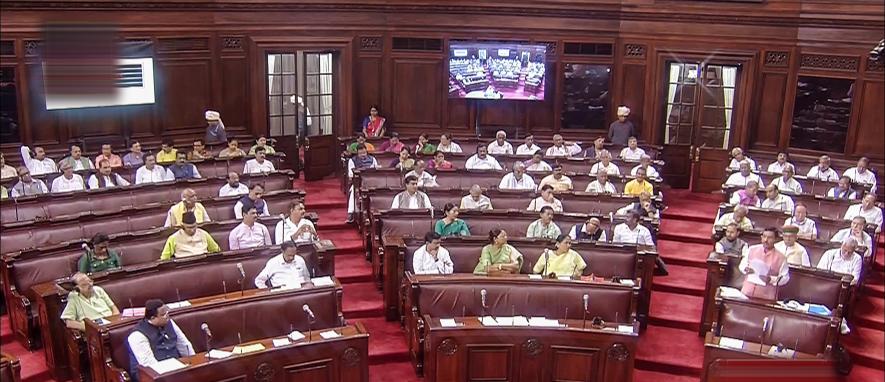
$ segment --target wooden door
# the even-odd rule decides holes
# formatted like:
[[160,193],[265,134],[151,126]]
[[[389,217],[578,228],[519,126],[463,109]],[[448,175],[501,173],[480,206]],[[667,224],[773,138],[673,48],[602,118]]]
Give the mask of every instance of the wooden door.
[[336,56],[333,52],[301,52],[299,67],[303,67],[303,73],[304,93],[303,104],[299,103],[299,117],[303,118],[300,132],[304,137],[304,170],[305,180],[317,180],[333,174],[338,166],[339,149],[336,137],[333,135],[336,111],[338,107],[336,100],[337,77]]

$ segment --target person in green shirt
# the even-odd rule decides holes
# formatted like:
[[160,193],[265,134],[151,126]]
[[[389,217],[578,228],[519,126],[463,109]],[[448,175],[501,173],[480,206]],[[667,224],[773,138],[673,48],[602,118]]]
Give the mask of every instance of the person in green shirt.
[[473,273],[477,275],[495,275],[518,274],[520,271],[524,257],[517,249],[507,243],[507,235],[506,231],[499,229],[494,229],[489,232],[489,244],[483,247],[478,263],[475,268]]
[[357,148],[360,144],[364,145],[369,153],[374,152],[375,150],[374,146],[370,143],[366,141],[366,136],[362,133],[358,133],[356,137],[356,141],[351,143],[348,147],[347,151],[353,154],[357,154]]
[[104,234],[98,233],[90,240],[91,248],[86,247],[86,253],[79,258],[78,263],[78,271],[87,274],[99,272],[122,267],[122,262],[117,252],[108,248],[109,238]]
[[545,249],[543,253],[533,268],[533,273],[551,277],[562,276],[579,277],[583,272],[587,265],[579,253],[571,249],[571,238],[565,234],[560,234],[556,239],[555,249]]
[[0,186],[0,199],[7,199],[8,197],[8,191],[6,187],[4,186]]
[[554,211],[552,207],[548,206],[543,206],[540,211],[540,217],[528,226],[526,236],[528,238],[543,238],[552,240],[559,236],[562,233],[560,229],[553,221]]
[[459,208],[452,203],[448,203],[443,207],[444,217],[435,223],[434,231],[442,237],[451,236],[469,236],[470,234],[469,228],[463,220],[457,218],[459,214]]
[[265,155],[275,155],[275,149],[271,146],[267,145],[267,138],[264,136],[258,136],[260,137],[256,140],[256,144],[251,147],[248,153],[249,156],[254,156],[257,148],[262,147],[265,149]]
[[67,303],[60,317],[65,323],[66,327],[81,331],[85,331],[85,325],[83,321],[86,319],[94,320],[101,318],[119,314],[120,312],[108,295],[101,287],[93,286],[93,281],[86,275],[82,273],[77,273],[72,276],[72,280],[75,284],[75,289],[70,292],[67,297]]
[[418,138],[418,143],[416,144],[414,152],[417,154],[433,155],[437,150],[434,144],[430,143],[426,133],[421,133]]

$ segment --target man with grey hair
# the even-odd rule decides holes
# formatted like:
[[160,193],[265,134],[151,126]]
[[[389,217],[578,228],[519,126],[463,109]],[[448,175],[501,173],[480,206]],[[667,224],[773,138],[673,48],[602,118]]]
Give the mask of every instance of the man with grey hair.
[[807,178],[812,178],[817,179],[821,181],[836,182],[839,180],[839,176],[837,172],[830,166],[831,160],[828,155],[821,155],[819,158],[819,164],[811,168],[806,175]]
[[489,197],[483,195],[483,189],[477,184],[470,186],[469,195],[464,196],[461,200],[459,208],[462,209],[470,209],[487,210],[493,208]]
[[856,251],[858,244],[854,237],[847,237],[842,242],[840,248],[830,249],[823,254],[817,265],[817,268],[834,272],[853,275],[852,285],[856,284],[860,278],[862,263],[862,257]]
[[760,187],[764,187],[764,183],[759,176],[751,171],[751,163],[749,162],[743,161],[739,163],[739,171],[732,174],[727,179],[725,184],[728,186],[735,186],[744,187],[749,181],[755,181]]
[[717,227],[725,227],[731,224],[736,224],[743,231],[749,231],[753,229],[753,222],[747,217],[748,209],[745,205],[738,205],[734,207],[733,212],[726,213],[719,217],[714,224],[713,233],[715,233]]
[[786,163],[782,171],[782,176],[775,178],[770,185],[776,185],[781,192],[789,192],[795,194],[802,194],[803,190],[801,184],[794,178],[795,172],[794,166],[792,164]]
[[489,143],[487,147],[488,153],[493,155],[504,154],[512,155],[514,153],[512,145],[505,140],[507,136],[505,131],[501,130],[496,132],[496,138],[494,142]]
[[869,193],[864,196],[861,203],[852,205],[849,207],[843,217],[844,220],[850,220],[857,216],[863,217],[867,222],[876,226],[876,232],[880,232],[883,221],[883,214],[882,209],[876,206],[876,195],[872,193]]
[[181,191],[181,202],[171,206],[168,212],[164,227],[175,227],[181,225],[182,221],[182,215],[186,212],[191,212],[194,214],[197,223],[202,223],[211,221],[204,206],[199,201],[198,203],[196,193],[192,188],[187,188]]
[[532,177],[526,173],[526,167],[524,163],[520,161],[515,161],[512,166],[513,171],[503,176],[498,186],[499,189],[506,190],[535,190],[536,185]]
[[660,179],[660,176],[656,169],[651,165],[651,157],[646,154],[642,154],[639,159],[640,164],[636,166],[631,169],[631,175],[636,176],[638,169],[643,168],[646,170],[646,174],[649,179]]
[[546,157],[567,157],[571,155],[569,148],[565,145],[563,137],[559,134],[555,134],[552,138],[554,144],[546,150]]

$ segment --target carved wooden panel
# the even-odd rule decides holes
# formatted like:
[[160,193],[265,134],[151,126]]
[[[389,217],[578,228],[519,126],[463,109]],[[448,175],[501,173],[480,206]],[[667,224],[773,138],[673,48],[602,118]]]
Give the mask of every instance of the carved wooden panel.
[[479,345],[475,346],[470,346],[467,350],[467,359],[468,381],[508,381],[513,379],[511,373],[512,368],[513,352],[512,345]]
[[[558,347],[553,347],[551,356],[552,362],[552,380],[557,381],[595,381],[600,368],[599,349],[595,348],[584,348],[570,347],[566,348]],[[583,368],[578,368],[574,365],[583,365]]]
[[226,36],[221,38],[222,49],[226,51],[244,51],[244,37],[238,36]]
[[885,108],[882,107],[882,100],[885,99],[885,83],[881,82],[865,81],[863,85],[857,130],[854,135],[855,145],[853,152],[854,155],[864,155],[872,158],[881,160],[885,155],[885,120]]
[[486,127],[496,129],[499,127],[506,127],[509,132],[512,127],[519,127],[521,131],[524,124],[524,116],[523,112],[524,108],[520,107],[522,102],[500,101],[477,102],[477,111],[479,118],[479,124],[481,128]]
[[158,39],[158,51],[163,53],[178,52],[209,51],[209,39],[206,37],[183,37],[181,38],[162,38]]
[[625,44],[624,49],[624,54],[625,58],[644,59],[646,56],[646,49],[647,51],[646,45],[640,44]]
[[819,69],[843,71],[857,71],[859,66],[859,59],[855,56],[841,56],[817,54],[803,54],[801,57],[801,68],[806,69]]
[[395,59],[393,66],[392,96],[394,121],[395,126],[422,128],[439,128],[441,120],[439,111],[441,98],[445,93],[442,87],[442,61],[438,60],[416,59]]
[[772,67],[787,67],[789,64],[789,52],[783,51],[765,51],[765,66]]
[[885,71],[885,63],[882,59],[878,60],[874,60],[869,58],[867,58],[867,64],[866,68],[867,72],[877,72],[881,73],[881,72]]
[[[646,77],[646,65],[623,65],[623,77],[621,93],[621,102],[610,104],[610,110],[616,111],[618,104],[624,104],[631,108],[630,119],[639,131],[640,139],[648,140],[652,135],[652,130],[656,124],[654,121],[648,121],[644,120],[643,106],[645,101],[646,87],[645,75]],[[607,116],[614,121],[615,115]]]
[[167,131],[183,129],[201,130],[205,125],[204,112],[211,103],[211,94],[210,59],[195,60],[157,61],[156,65],[159,76],[159,94],[157,98],[161,103],[163,130]]
[[758,96],[755,100],[758,104],[756,119],[755,137],[751,140],[753,147],[760,148],[768,148],[777,147],[779,142],[782,115],[784,107],[784,100],[787,84],[787,75],[779,73],[765,73],[762,75]]
[[322,359],[314,361],[287,365],[283,367],[284,378],[281,380],[294,382],[299,381],[329,381],[334,380],[335,373],[333,360],[329,359]]
[[46,107],[43,83],[43,74],[42,65],[38,64],[29,64],[25,67],[28,74],[29,86],[28,84],[29,92],[28,93],[30,106],[29,111],[30,123],[29,123],[31,139],[35,144],[42,143],[53,143],[60,142],[67,137],[60,137],[57,127],[55,125],[56,119],[55,114],[46,111]]
[[[220,68],[222,81],[218,84],[220,88],[222,104],[218,110],[222,113],[222,119],[227,127],[240,127],[248,125],[246,122],[248,114],[249,108],[243,106],[250,104],[248,96],[249,82],[248,63],[246,57],[238,58],[231,58],[225,57],[220,60]],[[214,105],[206,104],[202,110],[205,110]]]
[[360,51],[372,51],[379,52],[383,50],[383,38],[379,36],[361,36],[360,39]]

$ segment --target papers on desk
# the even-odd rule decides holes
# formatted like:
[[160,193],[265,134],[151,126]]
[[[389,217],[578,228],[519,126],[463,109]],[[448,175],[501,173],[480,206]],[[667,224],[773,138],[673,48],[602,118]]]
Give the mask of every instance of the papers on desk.
[[312,282],[314,286],[320,287],[325,286],[333,286],[334,282],[331,277],[327,276],[323,276],[325,277],[319,277],[311,279],[311,283]]
[[539,280],[543,278],[542,275],[538,274],[530,274],[529,277],[530,280]]
[[718,344],[722,347],[726,347],[736,349],[743,349],[744,341],[738,339],[726,337],[721,337]]
[[143,317],[145,313],[145,308],[143,307],[139,307],[141,308],[125,308],[121,314],[122,317]]
[[629,325],[618,325],[617,330],[618,332],[623,333],[631,333],[631,335],[634,331],[634,330],[633,326]]
[[635,286],[635,284],[634,280],[630,279],[622,279],[619,281],[621,285],[631,286],[629,287]]
[[721,286],[719,289],[719,293],[721,297],[726,298],[745,300],[749,299],[741,291],[735,288],[725,286]]
[[291,343],[288,338],[276,338],[272,340],[274,348],[275,347],[280,347],[289,345]]
[[516,316],[514,317],[513,318],[513,326],[521,326],[525,327],[529,326],[529,322],[527,318],[523,316]]
[[[498,317],[485,316],[477,318],[483,326],[489,326],[530,326],[530,322],[523,316],[500,316]],[[557,323],[553,326],[558,326],[558,321],[554,321]]]
[[557,279],[560,280],[566,281],[570,281],[572,280],[571,276],[557,276]]
[[552,319],[548,319],[545,317],[531,317],[528,321],[528,325],[532,327],[557,327],[561,326],[558,320]]
[[330,339],[340,337],[342,336],[334,330],[328,330],[330,331],[321,332],[320,335],[323,339]]
[[478,319],[483,326],[498,326],[498,324],[494,317],[488,316],[481,316],[483,317],[478,317]]
[[233,348],[232,353],[237,354],[244,354],[259,351],[265,350],[265,348],[262,344],[258,343],[254,344],[242,346],[238,345]]
[[233,353],[226,351],[214,349],[213,349],[208,352],[207,357],[211,359],[221,359],[225,358],[230,357]]
[[448,319],[440,319],[440,323],[441,327],[445,328],[449,328],[458,327],[458,325],[454,318],[450,318]]
[[167,303],[166,306],[171,310],[191,306],[190,302],[186,300],[183,300],[185,301],[181,301],[172,303]]
[[173,371],[185,368],[188,366],[175,358],[170,358],[159,362],[149,367],[159,374],[164,374]]
[[806,303],[803,304],[791,299],[790,301],[779,301],[778,304],[782,307],[793,310],[808,313],[825,316],[831,316],[832,314],[831,310],[827,307],[823,305],[818,304]]
[[768,356],[769,355],[780,358],[794,358],[795,354],[795,350],[786,348],[779,352],[777,346],[771,346],[768,352]]
[[289,332],[288,338],[293,341],[298,341],[303,339],[307,337],[299,331],[294,331],[290,333]]

